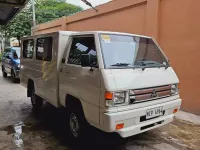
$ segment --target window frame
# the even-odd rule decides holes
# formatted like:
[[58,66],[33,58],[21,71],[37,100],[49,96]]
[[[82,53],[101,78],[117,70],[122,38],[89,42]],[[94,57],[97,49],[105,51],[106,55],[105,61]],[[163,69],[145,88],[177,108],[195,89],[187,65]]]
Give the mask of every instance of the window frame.
[[[36,43],[35,47],[36,47],[35,51],[36,55],[35,53],[35,59],[38,60],[42,61],[51,62],[53,61],[53,45],[54,47],[53,42],[53,36],[46,36],[44,37],[40,37],[35,39],[36,41],[35,45]],[[49,39],[47,38],[51,38],[52,42],[51,40],[52,44],[51,47],[51,60],[47,60],[43,58],[44,59],[38,59],[37,52],[38,48],[37,50],[38,44],[38,40],[43,39]]]
[[82,67],[80,63],[80,65],[78,64],[74,64],[68,63],[69,59],[69,56],[70,54],[73,41],[75,38],[88,38],[86,37],[90,38],[93,37],[94,38],[94,42],[96,51],[97,63],[97,67],[94,68],[99,68],[98,55],[96,41],[95,34],[88,34],[86,35],[74,35],[70,36],[70,44],[69,42],[70,46],[68,48],[68,52],[65,60],[65,64],[69,65]]
[[[35,42],[34,38],[30,38],[32,39],[24,39],[23,41],[22,48],[21,52],[22,50],[22,54],[20,55],[23,55],[19,57],[23,57],[23,59],[33,59],[34,57],[34,53],[35,49],[34,51],[35,43]],[[33,52],[32,57],[27,57],[27,53],[25,58],[24,53],[24,41],[33,41]]]

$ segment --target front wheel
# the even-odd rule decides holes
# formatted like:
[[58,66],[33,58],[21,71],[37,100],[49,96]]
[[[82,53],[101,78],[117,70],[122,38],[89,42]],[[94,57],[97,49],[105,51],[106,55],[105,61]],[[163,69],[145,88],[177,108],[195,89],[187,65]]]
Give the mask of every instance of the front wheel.
[[4,78],[6,78],[7,77],[7,73],[5,71],[3,65],[2,67],[2,73]]
[[15,83],[17,82],[16,76],[14,71],[12,70],[11,72],[12,82]]
[[41,108],[43,105],[43,99],[37,95],[36,94],[34,89],[32,90],[31,101],[32,105],[35,110],[41,109]]
[[70,138],[71,139],[76,142],[80,142],[86,134],[84,133],[86,133],[88,129],[88,125],[85,119],[84,115],[80,110],[80,109],[75,108],[77,107],[71,106],[73,107],[69,108],[68,113],[68,126]]

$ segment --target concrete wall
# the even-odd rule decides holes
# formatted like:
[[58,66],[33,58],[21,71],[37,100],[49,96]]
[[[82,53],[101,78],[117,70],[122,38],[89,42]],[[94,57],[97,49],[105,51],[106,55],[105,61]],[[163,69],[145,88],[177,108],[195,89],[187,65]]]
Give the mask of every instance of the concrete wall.
[[200,114],[200,91],[199,93],[200,85],[200,71],[197,70],[200,68],[200,49],[199,51],[200,43],[199,41],[200,37],[200,20],[197,18],[200,14],[200,0],[128,0],[114,0],[114,1],[98,7],[98,13],[91,9],[68,17],[64,17],[54,21],[36,26],[32,29],[33,34],[38,34],[61,30],[74,30],[78,31],[91,30],[104,30],[125,32],[148,35],[155,37],[169,58],[180,79],[181,96],[183,99],[183,105],[182,109],[193,113]]

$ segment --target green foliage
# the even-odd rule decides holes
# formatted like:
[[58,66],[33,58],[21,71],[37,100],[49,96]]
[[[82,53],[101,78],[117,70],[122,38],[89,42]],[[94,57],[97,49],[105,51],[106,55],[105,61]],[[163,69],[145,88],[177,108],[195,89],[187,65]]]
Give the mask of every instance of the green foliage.
[[10,37],[15,37],[19,39],[19,37],[25,36],[26,35],[30,35],[31,33],[31,24],[32,16],[29,12],[28,10],[25,10],[20,13],[9,23],[8,27],[9,31],[8,30],[9,36]]
[[21,37],[26,35],[30,35],[31,33],[31,20],[32,16],[31,15],[27,10],[24,10],[16,16],[13,20],[6,25],[5,26],[1,26],[1,33],[5,36],[3,37],[7,40],[8,38],[15,37],[16,37],[19,41]]
[[56,18],[59,18],[63,16],[67,16],[71,14],[73,14],[82,10],[82,8],[71,4],[65,3],[65,1],[63,0],[37,0],[36,3],[36,17],[37,23],[42,23],[47,22]]
[[[36,20],[37,24],[38,24],[50,21],[63,16],[67,16],[74,13],[78,12],[82,10],[82,8],[71,4],[65,3],[65,0],[36,0],[36,6],[35,4],[36,10]],[[30,3],[27,7],[16,16],[15,17],[10,23],[4,26],[0,26],[0,31],[4,36],[6,38],[15,37],[19,40],[21,37],[30,35],[31,34],[32,18],[32,9]]]

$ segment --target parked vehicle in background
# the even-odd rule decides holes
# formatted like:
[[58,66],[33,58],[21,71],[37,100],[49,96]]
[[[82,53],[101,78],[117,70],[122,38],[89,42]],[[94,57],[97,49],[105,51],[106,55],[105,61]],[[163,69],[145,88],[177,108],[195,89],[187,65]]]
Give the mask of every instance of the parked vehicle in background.
[[21,84],[27,88],[27,94],[31,99],[33,107],[37,109],[42,108],[43,98],[56,107],[66,107],[69,114],[65,116],[69,123],[69,129],[72,138],[79,139],[84,133],[88,123],[97,128],[107,132],[116,132],[122,137],[127,137],[141,133],[161,126],[170,123],[173,119],[176,112],[180,109],[181,101],[179,94],[178,85],[179,81],[167,58],[161,49],[153,39],[145,36],[123,33],[97,31],[93,32],[76,32],[61,31],[57,32],[22,38],[21,63],[21,72],[20,74]]
[[6,78],[9,73],[12,77],[12,81],[15,82],[19,81],[20,65],[20,47],[7,47],[9,48],[5,48],[4,53],[2,57],[2,71],[3,77],[5,77]]

